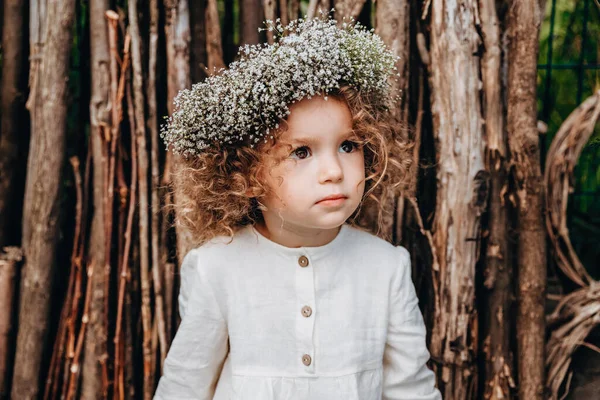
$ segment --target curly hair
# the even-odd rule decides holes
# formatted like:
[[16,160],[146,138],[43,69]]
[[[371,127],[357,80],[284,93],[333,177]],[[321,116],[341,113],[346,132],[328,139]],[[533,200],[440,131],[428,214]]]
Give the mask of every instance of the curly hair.
[[[188,233],[195,248],[217,236],[233,236],[241,227],[262,221],[260,200],[271,190],[260,180],[267,164],[266,159],[287,124],[282,120],[281,128],[258,147],[243,143],[234,146],[216,142],[196,156],[188,158],[180,158],[173,166],[171,183],[168,189],[176,200],[171,206],[175,213],[173,225],[182,228]],[[330,92],[326,95],[346,103],[352,115],[352,126],[363,146],[365,161],[365,191],[360,205],[347,221],[353,226],[363,226],[361,211],[375,207],[380,224],[384,213],[384,199],[403,193],[410,187],[413,145],[405,133],[408,128],[391,112],[376,106],[377,102],[370,98],[371,94],[356,89],[348,85],[343,85],[338,89]]]

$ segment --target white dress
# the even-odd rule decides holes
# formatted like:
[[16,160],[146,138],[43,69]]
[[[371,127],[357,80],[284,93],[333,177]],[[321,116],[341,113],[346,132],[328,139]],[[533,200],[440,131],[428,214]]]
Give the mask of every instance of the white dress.
[[249,226],[236,233],[231,243],[221,237],[186,253],[181,268],[181,288],[178,300],[182,320],[168,353],[154,400],[378,400],[384,399],[439,400],[441,395],[435,384],[434,373],[425,365],[431,355],[426,346],[426,330],[412,281],[409,252],[402,246],[395,247],[371,234],[344,224],[335,239],[324,246],[289,248],[271,241]]

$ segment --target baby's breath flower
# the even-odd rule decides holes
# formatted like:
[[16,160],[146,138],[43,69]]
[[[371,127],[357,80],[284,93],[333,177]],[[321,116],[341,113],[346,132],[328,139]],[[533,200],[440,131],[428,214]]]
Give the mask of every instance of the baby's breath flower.
[[186,157],[198,154],[214,140],[231,144],[245,140],[252,145],[273,136],[271,132],[279,127],[278,122],[290,114],[289,106],[296,102],[322,93],[326,95],[344,83],[373,94],[374,106],[390,109],[399,98],[392,95],[390,78],[398,76],[395,66],[397,59],[385,45],[381,38],[350,18],[350,23],[344,22],[339,28],[334,20],[322,12],[319,18],[312,19],[300,18],[282,27],[280,20],[264,22],[268,30],[274,32],[274,44],[245,45],[239,48],[237,60],[231,63],[228,69],[221,69],[203,81],[192,85],[191,89],[181,90],[174,100],[174,111],[161,128],[160,135],[167,147],[171,146],[174,153]]

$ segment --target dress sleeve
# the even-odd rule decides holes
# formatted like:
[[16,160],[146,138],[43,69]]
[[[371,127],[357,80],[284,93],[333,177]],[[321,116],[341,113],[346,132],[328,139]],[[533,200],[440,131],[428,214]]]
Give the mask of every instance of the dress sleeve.
[[209,400],[213,398],[220,373],[228,351],[228,332],[226,322],[222,314],[214,292],[200,265],[200,258],[195,248],[187,253],[182,262],[181,271],[181,284],[178,299],[181,318],[181,322],[164,362],[163,371],[153,400]]
[[442,400],[441,394],[435,385],[435,375],[425,364],[430,359],[430,354],[426,346],[426,329],[422,315],[418,305],[419,301],[411,277],[410,255],[404,247],[398,246],[400,266],[392,283],[390,298],[390,311],[386,345],[384,352],[383,391],[382,400]]

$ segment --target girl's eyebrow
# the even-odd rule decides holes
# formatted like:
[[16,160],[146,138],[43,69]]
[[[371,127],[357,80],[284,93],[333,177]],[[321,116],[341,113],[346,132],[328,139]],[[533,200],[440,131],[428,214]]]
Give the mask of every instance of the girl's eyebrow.
[[[319,142],[319,138],[314,136],[302,136],[300,137],[296,137],[292,138],[292,142],[295,143],[301,143],[312,144],[317,143]],[[340,134],[339,136],[345,139],[347,139],[351,137],[356,136],[356,132],[353,130],[349,130]]]

